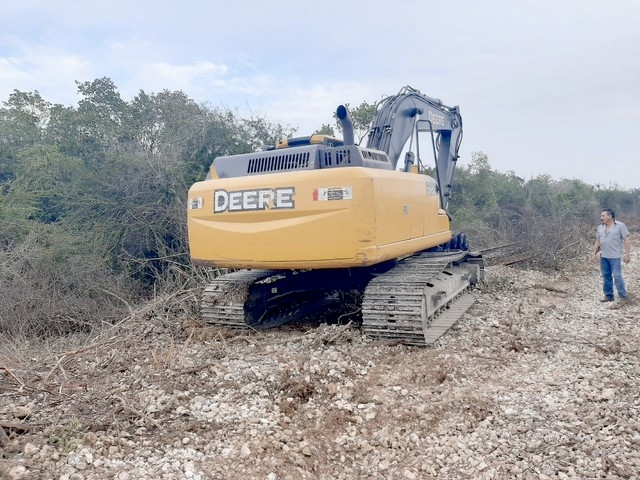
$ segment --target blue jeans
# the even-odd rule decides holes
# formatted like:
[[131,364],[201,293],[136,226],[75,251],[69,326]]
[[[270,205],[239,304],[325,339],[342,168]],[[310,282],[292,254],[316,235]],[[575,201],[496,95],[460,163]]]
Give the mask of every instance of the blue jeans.
[[601,271],[603,279],[603,292],[606,297],[610,299],[614,298],[613,285],[615,281],[615,286],[620,298],[626,298],[627,294],[624,280],[622,276],[621,263],[621,258],[605,258],[601,257],[600,262]]

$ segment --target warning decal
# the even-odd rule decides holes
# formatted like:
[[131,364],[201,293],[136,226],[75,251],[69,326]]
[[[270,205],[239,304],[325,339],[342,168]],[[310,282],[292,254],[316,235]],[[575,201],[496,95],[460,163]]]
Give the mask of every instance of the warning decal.
[[346,186],[344,187],[332,187],[320,188],[314,189],[313,194],[313,200],[316,201],[344,200],[352,200],[352,186]]

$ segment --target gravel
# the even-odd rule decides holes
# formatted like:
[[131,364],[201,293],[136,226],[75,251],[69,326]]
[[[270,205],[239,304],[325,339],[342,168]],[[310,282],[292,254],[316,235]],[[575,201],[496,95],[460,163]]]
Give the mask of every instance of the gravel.
[[[172,318],[158,306],[149,307],[119,324],[95,334],[39,343],[2,340],[0,360],[0,478],[78,480],[101,479],[418,479],[533,479],[640,478],[640,366],[638,345],[640,304],[633,301],[617,310],[599,302],[601,282],[596,265],[588,263],[552,274],[501,266],[490,267],[478,301],[433,348],[417,348],[371,340],[349,326],[298,327],[257,333],[239,333],[203,328],[191,320]],[[624,270],[631,293],[637,291],[640,275],[634,259]]]

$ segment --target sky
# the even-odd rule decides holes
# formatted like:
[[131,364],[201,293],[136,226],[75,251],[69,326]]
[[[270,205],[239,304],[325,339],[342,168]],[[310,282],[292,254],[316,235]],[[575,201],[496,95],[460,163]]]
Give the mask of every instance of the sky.
[[452,106],[460,106],[464,130],[459,163],[468,166],[474,153],[484,152],[495,171],[512,172],[526,180],[544,174],[556,179],[575,179],[605,187],[640,188],[640,0],[460,0],[453,2],[426,0],[330,0],[310,2],[299,0],[152,0],[3,0],[0,10],[0,101],[5,102],[13,91],[39,92],[46,101],[74,107],[79,99],[76,83],[109,76],[126,101],[141,92],[182,91],[193,99],[213,107],[232,108],[242,115],[257,115],[296,129],[298,135],[310,134],[325,124],[333,124],[333,113],[339,104],[373,103],[409,85]]

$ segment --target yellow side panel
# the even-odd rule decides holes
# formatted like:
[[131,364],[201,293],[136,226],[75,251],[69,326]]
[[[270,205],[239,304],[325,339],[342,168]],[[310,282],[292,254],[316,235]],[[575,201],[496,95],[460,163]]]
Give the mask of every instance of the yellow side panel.
[[292,268],[296,269],[365,266],[413,253],[448,241],[450,236],[448,217],[440,210],[433,179],[420,175],[357,167],[302,171],[210,180],[194,184],[189,193],[188,226],[191,258],[194,263],[229,268]]

